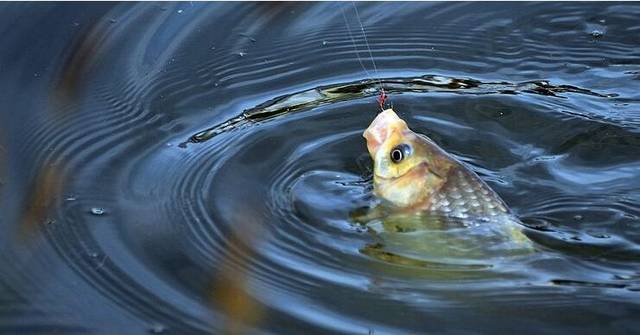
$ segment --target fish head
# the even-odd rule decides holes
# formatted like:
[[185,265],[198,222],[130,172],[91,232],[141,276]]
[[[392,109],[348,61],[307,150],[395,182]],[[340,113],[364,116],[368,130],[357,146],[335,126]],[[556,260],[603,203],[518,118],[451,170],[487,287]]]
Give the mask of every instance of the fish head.
[[437,145],[427,138],[412,131],[402,119],[390,108],[378,114],[363,135],[366,140],[369,153],[374,163],[374,193],[380,197],[399,207],[415,207],[428,203],[431,196],[444,184],[448,170],[452,167],[452,163]]

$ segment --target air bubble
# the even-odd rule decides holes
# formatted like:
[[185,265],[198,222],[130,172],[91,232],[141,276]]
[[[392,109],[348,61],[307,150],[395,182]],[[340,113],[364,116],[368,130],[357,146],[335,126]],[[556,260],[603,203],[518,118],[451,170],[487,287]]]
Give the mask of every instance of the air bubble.
[[103,215],[105,212],[104,208],[96,207],[92,207],[90,211],[92,215]]
[[604,32],[596,29],[597,30],[593,30],[590,34],[592,37],[597,39],[602,37],[604,36]]
[[149,329],[149,332],[153,334],[160,334],[166,331],[167,329],[167,327],[166,326],[159,323],[154,323],[156,324],[152,324]]

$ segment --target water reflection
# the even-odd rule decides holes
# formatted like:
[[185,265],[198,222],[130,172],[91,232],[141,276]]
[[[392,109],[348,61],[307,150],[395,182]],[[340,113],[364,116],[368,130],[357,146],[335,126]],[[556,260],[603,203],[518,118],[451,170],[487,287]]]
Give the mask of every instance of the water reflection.
[[[371,190],[371,172],[362,133],[378,111],[374,96],[379,83],[361,68],[356,51],[366,46],[357,28],[350,39],[340,9],[344,9],[349,27],[358,27],[351,3],[214,3],[61,5],[9,4],[3,6],[0,100],[4,111],[0,128],[0,225],[1,241],[0,332],[64,332],[240,333],[379,334],[504,331],[569,333],[583,330],[621,333],[637,330],[640,235],[638,180],[639,134],[638,41],[640,6],[633,3],[557,3],[356,3],[379,73],[396,109],[407,122],[469,166],[499,194],[525,224],[536,252],[468,256],[467,252],[486,251],[488,242],[446,240],[455,227],[424,226],[425,220],[354,220],[354,210],[376,206]],[[447,249],[466,254],[462,257],[446,256]]]
[[260,220],[249,212],[241,212],[235,220],[234,232],[228,239],[229,245],[226,250],[226,254],[222,256],[222,261],[216,273],[212,276],[211,301],[213,307],[222,310],[226,316],[227,320],[222,327],[224,334],[242,334],[247,333],[249,329],[259,327],[265,312],[263,305],[250,295],[251,285],[248,269],[262,241],[264,230]]

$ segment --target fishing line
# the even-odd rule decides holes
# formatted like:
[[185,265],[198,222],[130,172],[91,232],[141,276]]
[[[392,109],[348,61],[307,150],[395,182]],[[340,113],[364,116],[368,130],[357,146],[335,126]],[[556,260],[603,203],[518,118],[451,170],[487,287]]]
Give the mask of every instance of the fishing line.
[[360,56],[360,54],[358,48],[356,44],[347,20],[344,10],[344,9],[341,5],[341,10],[347,31],[353,45],[358,60],[362,68],[365,72],[367,76],[367,77],[372,78],[374,78],[373,77],[366,68]]
[[341,5],[341,10],[343,18],[346,28],[355,50],[358,61],[368,77],[374,80],[378,79],[377,80],[380,86],[380,94],[377,100],[381,110],[384,110],[384,106],[385,102],[388,97],[385,92],[383,84],[380,78],[374,58],[367,38],[365,29],[356,6],[354,2],[351,3],[353,7],[358,21],[360,26],[364,41],[368,51],[375,74],[374,76],[367,70],[362,59],[349,25],[343,8]]
[[355,2],[352,2],[352,5],[355,11],[356,17],[360,25],[366,47],[367,47],[374,70],[378,80],[381,87],[381,89],[383,89],[381,80],[380,80],[377,68],[374,57],[373,57],[371,48],[370,47],[363,24],[360,18],[359,13],[355,4]]

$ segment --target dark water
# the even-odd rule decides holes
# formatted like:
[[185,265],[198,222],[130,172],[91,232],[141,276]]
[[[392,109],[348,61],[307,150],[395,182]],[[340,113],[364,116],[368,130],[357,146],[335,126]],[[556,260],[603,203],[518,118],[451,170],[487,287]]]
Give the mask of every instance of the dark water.
[[[395,110],[416,130],[426,134],[474,170],[499,193],[526,225],[538,252],[525,256],[487,259],[483,267],[455,268],[424,262],[402,262],[389,252],[374,258],[370,252],[383,244],[373,232],[349,219],[352,212],[373,203],[370,163],[361,133],[375,116],[377,82],[352,3],[240,3],[82,4],[12,3],[0,6],[0,107],[0,333],[137,333],[368,334],[445,333],[459,334],[511,332],[543,334],[640,333],[640,5],[636,3],[356,3],[381,79],[386,86]],[[361,69],[356,50],[369,72]]]

